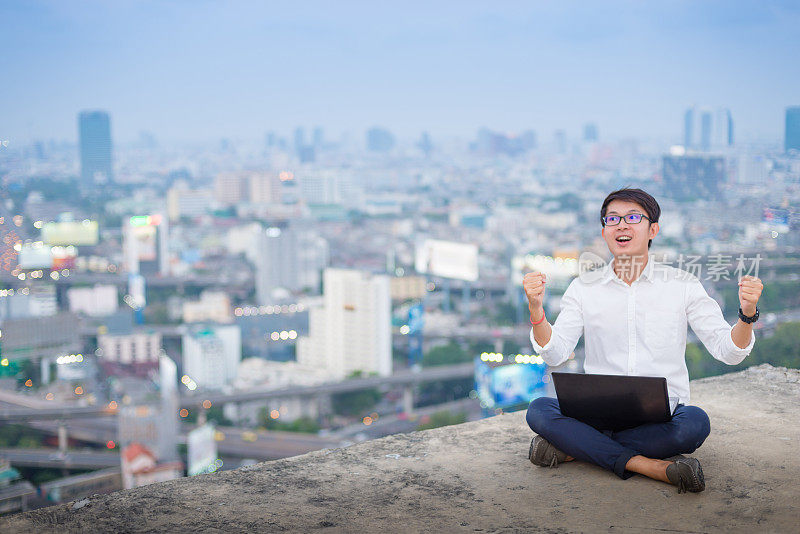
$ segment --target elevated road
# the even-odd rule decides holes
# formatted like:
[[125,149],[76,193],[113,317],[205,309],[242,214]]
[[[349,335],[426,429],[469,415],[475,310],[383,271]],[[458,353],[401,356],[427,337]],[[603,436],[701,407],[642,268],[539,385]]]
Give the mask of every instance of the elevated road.
[[75,451],[70,450],[62,454],[55,449],[0,448],[0,458],[6,459],[14,466],[26,467],[78,469],[97,469],[109,467],[118,467],[120,463],[120,457],[118,452]]
[[115,415],[116,411],[106,407],[94,406],[69,406],[67,407],[30,408],[18,409],[0,408],[0,422],[12,423],[17,422],[25,422],[35,420],[58,420],[82,418],[95,418],[99,416]]
[[294,397],[311,397],[356,391],[366,389],[393,386],[403,386],[414,385],[431,381],[467,378],[474,376],[474,363],[470,362],[462,364],[425,368],[416,371],[405,371],[384,377],[371,377],[359,378],[310,386],[295,386],[277,389],[273,388],[230,393],[205,392],[181,397],[180,402],[181,406],[189,408],[201,406],[205,400],[209,400],[216,405],[234,402],[241,402]]

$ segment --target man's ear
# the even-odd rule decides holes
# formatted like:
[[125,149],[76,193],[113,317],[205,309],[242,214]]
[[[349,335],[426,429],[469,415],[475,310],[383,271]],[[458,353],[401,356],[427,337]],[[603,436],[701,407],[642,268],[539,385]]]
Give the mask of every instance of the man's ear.
[[649,238],[652,239],[657,235],[660,229],[660,227],[658,223],[653,223],[650,225],[649,232]]

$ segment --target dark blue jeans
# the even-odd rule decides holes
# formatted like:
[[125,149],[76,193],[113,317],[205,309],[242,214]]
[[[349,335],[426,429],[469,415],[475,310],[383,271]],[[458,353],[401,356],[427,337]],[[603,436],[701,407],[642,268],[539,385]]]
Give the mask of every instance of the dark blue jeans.
[[549,441],[554,446],[568,455],[580,460],[593,463],[613,472],[625,480],[635,473],[625,470],[625,466],[632,456],[640,455],[650,458],[664,459],[678,454],[691,453],[701,445],[710,433],[710,422],[706,413],[698,407],[678,405],[670,422],[648,424],[620,431],[600,431],[591,426],[569,417],[562,416],[557,399],[542,397],[532,401],[527,412],[526,420],[532,430]]

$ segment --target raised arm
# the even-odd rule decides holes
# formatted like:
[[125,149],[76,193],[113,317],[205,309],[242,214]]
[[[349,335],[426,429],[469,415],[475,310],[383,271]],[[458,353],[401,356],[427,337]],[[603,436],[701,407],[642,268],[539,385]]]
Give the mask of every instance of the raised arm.
[[575,281],[571,283],[561,300],[561,311],[556,320],[554,325],[550,325],[544,313],[543,304],[545,292],[546,277],[543,273],[533,272],[525,275],[523,285],[528,299],[532,328],[530,337],[533,348],[545,361],[549,365],[556,366],[566,361],[569,355],[574,349],[583,331],[583,319],[578,287]]
[[[700,340],[713,357],[729,365],[735,365],[741,362],[750,352],[755,341],[751,326],[739,320],[733,327],[726,322],[719,306],[706,292],[699,280],[688,281],[686,296],[687,321]],[[746,299],[750,300],[754,295],[754,291],[748,290]],[[742,291],[740,285],[740,302],[742,297]],[[755,313],[755,303],[753,303],[753,313]],[[746,303],[748,312],[750,304]],[[760,296],[760,287],[757,292]]]

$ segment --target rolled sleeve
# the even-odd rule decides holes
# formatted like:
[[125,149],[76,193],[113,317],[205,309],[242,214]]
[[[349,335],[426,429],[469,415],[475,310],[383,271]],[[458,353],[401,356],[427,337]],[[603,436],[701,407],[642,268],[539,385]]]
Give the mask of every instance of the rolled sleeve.
[[531,343],[534,350],[549,366],[557,366],[567,360],[570,354],[574,349],[583,332],[583,319],[580,295],[577,279],[575,279],[567,289],[561,300],[561,311],[552,326],[551,338],[543,347],[536,342],[532,328],[530,334]]
[[751,351],[755,341],[755,336],[752,332],[750,342],[747,347],[743,348],[736,346],[731,337],[733,327],[725,321],[719,306],[706,292],[699,280],[693,280],[690,285],[687,292],[687,319],[692,329],[709,352],[714,358],[729,365],[735,365],[741,363]]
[[733,326],[731,326],[723,344],[723,352],[724,358],[717,358],[730,365],[735,365],[740,363],[750,354],[755,342],[755,333],[751,331],[751,336],[749,344],[744,348],[740,348],[733,342],[732,335]]
[[540,346],[535,340],[533,328],[531,328],[530,335],[530,339],[534,350],[537,354],[542,355],[547,352],[551,350],[553,346],[553,334],[549,341],[544,346]]

